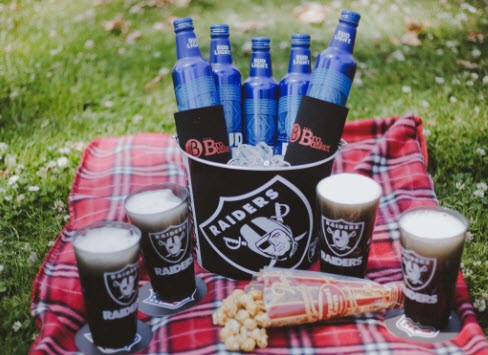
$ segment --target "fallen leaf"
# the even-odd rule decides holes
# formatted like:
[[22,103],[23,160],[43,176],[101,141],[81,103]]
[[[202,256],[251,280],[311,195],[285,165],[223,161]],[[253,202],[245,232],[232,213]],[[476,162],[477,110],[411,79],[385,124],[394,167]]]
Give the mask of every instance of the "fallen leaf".
[[405,16],[404,20],[406,27],[409,32],[413,32],[420,33],[423,29],[425,27],[424,23],[414,18],[406,17]]
[[467,36],[467,40],[471,42],[476,42],[483,43],[485,38],[485,34],[481,32],[477,31],[470,31]]
[[163,0],[145,0],[147,1],[142,1],[138,3],[131,7],[130,12],[131,13],[136,13],[140,12],[143,8],[152,8],[156,7],[158,8],[162,8],[166,6],[168,2]]
[[167,16],[169,17],[165,17],[164,22],[165,25],[168,29],[173,30],[173,21],[178,17],[172,16]]
[[153,79],[144,86],[144,90],[149,91],[153,91],[159,83],[163,78],[163,76],[161,75],[156,75]]
[[387,62],[391,62],[394,60],[401,61],[405,61],[406,59],[404,53],[400,50],[395,50],[394,52],[390,54],[387,58]]
[[418,36],[428,24],[427,22],[423,22],[417,19],[409,17],[404,17],[404,22],[408,32],[403,35],[400,40],[401,43],[412,46],[419,46],[422,44]]
[[125,21],[124,16],[120,13],[117,17],[112,20],[104,22],[103,25],[106,31],[113,32],[120,32],[125,35],[128,31],[128,25]]
[[94,0],[94,6],[102,6],[110,3],[112,1],[110,0]]
[[155,22],[152,27],[155,31],[161,31],[165,30],[166,26],[164,23],[160,22]]
[[158,0],[148,0],[141,3],[143,3],[143,7],[149,7],[149,8],[153,7],[162,8],[166,6],[169,2],[170,1]]
[[77,15],[73,18],[73,22],[77,23],[94,17],[96,14],[96,12],[94,8],[89,8],[88,10],[84,12]]
[[126,43],[134,43],[135,41],[141,39],[143,35],[141,31],[135,31],[128,34],[127,35],[125,39]]
[[416,32],[408,32],[401,37],[401,42],[404,44],[412,46],[420,46],[421,44],[421,42],[419,38],[418,37],[418,33]]
[[188,7],[190,5],[191,1],[192,0],[178,0],[174,1],[174,4],[178,7],[182,8],[183,7]]
[[293,9],[293,15],[298,21],[303,22],[309,24],[320,24],[325,20],[327,15],[329,11],[328,7],[315,2],[309,2],[311,3],[306,3],[298,6]]
[[243,32],[248,32],[263,29],[267,27],[268,25],[267,23],[260,21],[251,21],[241,22],[237,21],[239,22],[235,22],[233,27],[235,27],[238,31]]
[[149,82],[145,85],[144,90],[147,92],[153,91],[157,86],[162,79],[168,74],[166,72],[166,75],[163,71],[163,74],[160,70],[160,73],[156,76]]
[[392,44],[396,46],[398,46],[402,43],[400,39],[397,37],[390,36],[389,39]]
[[463,67],[467,69],[478,69],[480,67],[479,64],[475,63],[465,60],[457,60],[457,63]]
[[166,67],[164,67],[160,69],[158,73],[159,75],[164,76],[168,75],[170,73],[170,69]]
[[11,11],[15,11],[19,10],[19,5],[15,2],[11,2],[8,7],[9,10]]
[[252,43],[251,41],[247,41],[242,45],[241,50],[244,54],[248,54],[252,53]]

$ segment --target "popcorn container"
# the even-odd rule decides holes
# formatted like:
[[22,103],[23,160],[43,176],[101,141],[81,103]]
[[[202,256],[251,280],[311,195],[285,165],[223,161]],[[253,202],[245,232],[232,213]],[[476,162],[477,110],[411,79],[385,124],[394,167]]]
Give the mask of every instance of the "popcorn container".
[[314,226],[314,210],[316,206],[316,198],[315,187],[321,179],[330,175],[334,159],[340,148],[331,156],[315,163],[279,168],[253,168],[232,166],[201,159],[183,152],[191,197],[192,218],[197,260],[202,267],[211,272],[235,279],[251,279],[254,274],[266,266],[274,267],[306,269],[314,262],[318,239],[318,233]]
[[262,290],[266,314],[269,319],[268,327],[276,327],[312,323],[330,319],[346,317],[366,313],[399,308],[403,306],[403,284],[399,282],[394,282],[382,285],[371,280],[327,273],[298,270],[288,270],[277,268],[266,268],[255,275],[253,280],[246,289],[256,288]]

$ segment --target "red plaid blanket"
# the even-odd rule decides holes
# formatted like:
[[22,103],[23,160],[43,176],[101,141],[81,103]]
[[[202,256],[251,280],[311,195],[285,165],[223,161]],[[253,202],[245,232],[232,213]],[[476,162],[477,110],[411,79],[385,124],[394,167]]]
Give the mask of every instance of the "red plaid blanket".
[[[46,257],[34,282],[31,309],[40,332],[31,349],[32,353],[64,354],[76,351],[73,335],[85,323],[84,306],[76,264],[70,238],[74,230],[100,219],[126,220],[122,202],[127,194],[144,185],[167,181],[185,184],[186,180],[179,151],[173,139],[169,135],[147,133],[129,136],[98,139],[92,142],[86,150],[69,195],[70,221]],[[368,263],[368,277],[382,283],[401,279],[398,225],[394,222],[402,211],[418,205],[437,205],[432,179],[426,174],[427,152],[420,118],[406,117],[348,122],[343,137],[349,143],[335,160],[334,172],[353,171],[368,175],[381,184],[383,191]],[[269,346],[258,353],[289,354],[333,354],[344,353],[399,354],[403,353],[432,354],[488,353],[488,343],[476,320],[461,273],[457,283],[455,305],[464,325],[460,333],[453,341],[426,345],[400,339],[390,334],[383,324],[384,313],[380,312],[310,325],[269,330]],[[153,341],[144,351],[148,353],[206,354],[227,353],[218,338],[219,328],[212,325],[211,314],[234,288],[245,286],[246,282],[236,282],[205,271],[196,264],[196,272],[208,285],[208,294],[197,306],[167,318],[153,318],[140,313],[138,317],[151,326],[154,333]],[[145,282],[147,275],[140,277]]]

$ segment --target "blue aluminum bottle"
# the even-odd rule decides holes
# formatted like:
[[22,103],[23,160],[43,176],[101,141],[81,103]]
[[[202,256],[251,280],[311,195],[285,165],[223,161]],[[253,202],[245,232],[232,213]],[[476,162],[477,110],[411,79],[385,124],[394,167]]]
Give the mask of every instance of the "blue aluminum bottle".
[[287,147],[291,132],[302,97],[306,94],[310,82],[311,70],[310,35],[306,34],[293,34],[291,37],[291,47],[288,72],[283,78],[280,83],[279,90],[278,121],[278,138],[277,153],[284,155]]
[[193,22],[191,18],[180,18],[173,21],[176,38],[177,60],[172,72],[173,81],[178,107],[178,111],[183,111],[191,109],[219,105],[220,103],[210,64],[202,57],[196,36],[194,32]]
[[257,37],[252,39],[252,50],[250,66],[250,74],[243,84],[242,90],[243,102],[244,130],[245,140],[247,144],[255,145],[260,142],[265,142],[274,149],[276,142],[277,105],[279,90],[279,86],[277,82],[272,76],[272,67],[270,49],[270,39],[266,37]]
[[231,48],[229,38],[229,26],[225,24],[219,24],[210,26],[210,34],[211,38],[210,47],[210,61],[220,101],[223,106],[230,146],[233,153],[238,145],[243,143],[242,128],[241,101],[241,75],[238,69],[232,63]]
[[319,54],[313,71],[307,95],[315,98],[333,103],[341,106],[345,106],[356,70],[356,64],[352,55],[356,36],[356,30],[361,16],[355,12],[347,10],[342,10],[339,22],[332,40],[328,48]]

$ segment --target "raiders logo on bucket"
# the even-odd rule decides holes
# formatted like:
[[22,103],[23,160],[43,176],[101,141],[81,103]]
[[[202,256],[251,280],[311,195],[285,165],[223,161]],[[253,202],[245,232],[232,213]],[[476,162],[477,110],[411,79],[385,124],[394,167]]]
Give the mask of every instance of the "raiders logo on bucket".
[[336,255],[340,257],[346,256],[356,249],[362,238],[364,229],[364,222],[359,222],[357,223],[345,221],[344,219],[332,220],[322,216],[322,230],[325,240],[331,251]]
[[437,260],[434,258],[422,257],[412,250],[402,248],[402,270],[404,277],[404,279],[409,287],[413,290],[417,291],[427,287],[432,279],[436,269]]
[[181,224],[176,226],[171,226],[161,232],[153,233],[149,233],[149,238],[152,245],[157,254],[164,260],[169,263],[179,263],[187,253],[189,243],[187,233],[188,231],[187,220]]
[[291,268],[299,266],[308,254],[311,240],[313,217],[310,204],[301,191],[287,180],[280,176],[276,176],[259,188],[239,196],[220,197],[219,203],[211,217],[199,225],[200,230],[213,249],[227,262],[236,268],[246,273],[253,274],[265,266],[279,266]]
[[104,273],[104,279],[106,288],[113,301],[120,305],[128,305],[133,302],[137,294],[137,287],[136,283],[138,270],[138,262],[133,264],[130,264],[119,270],[114,272],[108,272]]

